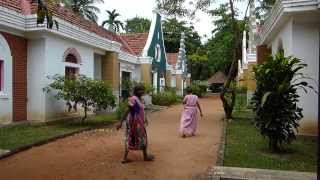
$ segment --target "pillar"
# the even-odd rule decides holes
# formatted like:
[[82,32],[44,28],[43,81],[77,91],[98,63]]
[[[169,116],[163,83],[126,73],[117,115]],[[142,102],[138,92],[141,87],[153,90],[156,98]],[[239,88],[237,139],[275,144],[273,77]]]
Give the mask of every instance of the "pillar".
[[183,95],[183,91],[182,86],[183,85],[182,74],[176,74],[176,91],[178,95]]
[[172,77],[171,70],[166,70],[166,74],[165,81],[166,87],[171,87],[171,79]]
[[112,88],[116,97],[119,97],[119,93],[120,75],[120,70],[118,58],[118,54],[115,52],[107,52],[105,56],[102,57],[102,63],[101,61],[102,67],[102,80],[108,83]]
[[254,78],[254,73],[253,69],[256,65],[256,63],[250,62],[249,61],[248,65],[247,82],[246,80],[247,86],[247,101],[248,105],[250,105],[251,99],[256,89],[256,82]]
[[269,54],[270,55],[271,53],[270,49],[268,49],[266,45],[259,45],[261,46],[257,46],[257,64],[260,64],[264,63],[267,59]]

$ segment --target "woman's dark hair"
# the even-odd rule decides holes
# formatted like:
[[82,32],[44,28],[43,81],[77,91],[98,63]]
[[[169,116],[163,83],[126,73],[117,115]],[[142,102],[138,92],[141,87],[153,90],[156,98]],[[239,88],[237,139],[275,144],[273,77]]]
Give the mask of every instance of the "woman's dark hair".
[[189,85],[186,89],[186,91],[188,94],[192,93],[192,89]]
[[144,86],[139,84],[140,85],[136,85],[133,90],[133,94],[136,96],[140,96],[141,94],[138,93],[141,91],[145,91],[145,90]]

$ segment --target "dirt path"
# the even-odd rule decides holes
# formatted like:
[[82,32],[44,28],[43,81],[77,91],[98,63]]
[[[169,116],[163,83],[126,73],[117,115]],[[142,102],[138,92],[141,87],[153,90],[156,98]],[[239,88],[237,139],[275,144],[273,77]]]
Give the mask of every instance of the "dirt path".
[[201,99],[201,103],[204,113],[204,118],[199,121],[197,136],[190,138],[183,139],[179,137],[178,131],[180,115],[183,106],[175,106],[168,109],[150,114],[148,131],[150,151],[156,156],[155,162],[143,162],[141,152],[131,152],[128,157],[136,161],[124,165],[120,163],[123,151],[123,131],[117,131],[110,129],[95,131],[84,133],[70,137],[20,153],[6,159],[0,160],[0,180],[110,180],[149,180],[153,179],[160,180],[191,179],[205,172],[215,162],[222,128],[222,108],[219,100],[215,97]]

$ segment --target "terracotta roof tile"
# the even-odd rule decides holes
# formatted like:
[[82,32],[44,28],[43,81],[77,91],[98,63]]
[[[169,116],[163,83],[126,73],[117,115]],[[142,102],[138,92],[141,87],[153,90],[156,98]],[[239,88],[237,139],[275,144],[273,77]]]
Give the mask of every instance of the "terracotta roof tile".
[[120,38],[121,37],[125,43],[126,48],[130,50],[130,51],[136,55],[141,55],[147,41],[148,37],[148,33],[131,33],[129,34],[121,34]]
[[167,58],[168,64],[173,66],[175,69],[176,63],[177,65],[178,54],[179,53],[167,53]]
[[[47,5],[48,9],[52,11],[54,16],[55,16],[83,29],[94,33],[101,37],[114,41],[116,41],[122,44],[123,46],[123,41],[120,36],[101,27],[97,24],[89,20],[87,20],[83,17],[72,12],[73,11],[56,4],[48,3]],[[0,6],[4,7],[22,14],[22,5],[21,0],[0,0]],[[25,0],[30,3],[31,12],[32,14],[36,14],[37,10],[37,4],[35,3],[31,3],[32,0]],[[127,52],[132,53],[128,48],[129,47],[122,47],[123,50]]]

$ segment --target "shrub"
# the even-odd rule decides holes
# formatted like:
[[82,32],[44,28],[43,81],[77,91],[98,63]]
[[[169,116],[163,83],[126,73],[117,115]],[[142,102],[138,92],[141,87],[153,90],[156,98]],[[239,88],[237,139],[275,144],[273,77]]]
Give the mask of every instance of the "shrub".
[[[269,139],[269,148],[274,151],[278,151],[283,143],[291,143],[296,138],[296,134],[299,122],[303,116],[302,113],[302,109],[297,104],[299,96],[296,89],[300,88],[303,89],[307,92],[306,88],[313,88],[306,82],[302,80],[306,77],[298,71],[307,66],[298,59],[293,57],[285,57],[281,52],[273,57],[271,55],[264,64],[257,66],[254,70],[257,83],[257,88],[253,96],[252,101],[254,106],[254,110],[256,114],[255,123],[261,134]],[[301,82],[296,82],[298,80]]]
[[193,94],[197,95],[198,97],[202,97],[206,94],[208,86],[206,83],[200,82],[194,82],[196,83],[192,83],[189,87],[191,88]]
[[123,118],[125,112],[127,111],[128,107],[128,101],[126,100],[121,102],[120,102],[116,110],[116,115],[118,120],[119,119]]
[[175,104],[181,101],[182,98],[178,96],[177,96],[175,92],[167,91],[163,91],[165,92],[160,92],[156,94],[155,93],[152,97],[152,103],[156,105],[164,106],[168,106],[174,104]]
[[57,75],[48,78],[53,80],[53,82],[43,89],[46,93],[53,92],[54,96],[57,100],[62,99],[66,101],[70,112],[72,108],[76,110],[79,103],[84,109],[84,115],[83,120],[87,119],[87,112],[90,107],[98,109],[105,109],[109,107],[115,107],[115,98],[112,91],[111,87],[104,82],[99,80],[94,80],[83,75],[79,75],[72,79],[67,78],[61,75]]

